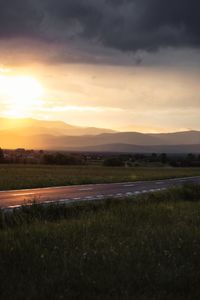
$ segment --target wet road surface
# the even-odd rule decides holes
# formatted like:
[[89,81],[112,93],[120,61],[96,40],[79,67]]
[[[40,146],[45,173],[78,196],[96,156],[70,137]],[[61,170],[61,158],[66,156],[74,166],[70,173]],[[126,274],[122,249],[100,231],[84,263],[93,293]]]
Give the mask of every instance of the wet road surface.
[[131,196],[146,193],[160,191],[167,189],[174,186],[179,186],[187,183],[200,184],[200,177],[191,177],[171,179],[164,180],[132,182],[123,183],[101,184],[95,184],[74,186],[52,187],[46,188],[28,189],[20,190],[4,191],[0,191],[0,208],[14,208],[20,206],[29,202],[35,200],[40,203],[45,203],[58,202],[63,203],[94,200],[107,198],[111,197],[116,198]]

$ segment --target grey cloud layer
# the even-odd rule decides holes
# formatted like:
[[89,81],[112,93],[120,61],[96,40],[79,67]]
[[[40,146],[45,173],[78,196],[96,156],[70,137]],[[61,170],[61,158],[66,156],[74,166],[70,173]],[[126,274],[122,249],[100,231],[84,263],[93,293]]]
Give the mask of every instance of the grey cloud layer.
[[170,0],[166,1],[158,0],[13,0],[0,0],[0,39],[21,38],[30,38],[55,43],[68,43],[71,41],[76,41],[85,43],[90,42],[123,51],[130,51],[145,50],[149,51],[156,50],[163,47],[191,47],[195,48],[200,46],[200,20],[199,16],[200,4],[199,0]]

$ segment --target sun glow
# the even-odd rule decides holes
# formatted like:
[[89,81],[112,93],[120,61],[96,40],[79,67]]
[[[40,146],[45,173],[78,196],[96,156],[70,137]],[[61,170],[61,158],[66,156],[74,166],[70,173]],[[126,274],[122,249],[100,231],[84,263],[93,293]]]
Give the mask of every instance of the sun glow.
[[0,98],[4,103],[4,104],[8,109],[6,110],[6,114],[11,116],[18,117],[24,116],[32,111],[36,107],[42,103],[41,98],[43,94],[43,88],[41,84],[35,79],[31,77],[23,76],[0,76]]

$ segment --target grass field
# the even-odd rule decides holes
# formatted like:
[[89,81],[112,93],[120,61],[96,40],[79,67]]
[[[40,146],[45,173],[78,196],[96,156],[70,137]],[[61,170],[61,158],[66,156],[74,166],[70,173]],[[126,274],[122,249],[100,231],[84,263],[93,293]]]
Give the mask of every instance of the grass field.
[[56,186],[80,184],[97,183],[128,182],[129,181],[144,180],[172,178],[179,177],[200,175],[200,168],[124,168],[116,168],[97,166],[57,166],[35,165],[2,165],[0,167],[0,190],[28,188],[41,187]]
[[186,186],[186,187],[160,193],[143,196],[136,199],[120,200],[109,200],[100,203],[80,204],[71,207],[61,206],[43,207],[35,205],[31,208],[26,208],[13,214],[1,215],[0,222],[0,300],[32,300],[47,299],[51,300],[64,299],[114,299],[161,300],[200,299],[200,293],[200,186]]

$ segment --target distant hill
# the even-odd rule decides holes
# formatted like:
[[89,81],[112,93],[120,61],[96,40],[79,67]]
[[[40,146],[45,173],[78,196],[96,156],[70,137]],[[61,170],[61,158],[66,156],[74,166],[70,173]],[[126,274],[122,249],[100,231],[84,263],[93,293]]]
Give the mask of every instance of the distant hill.
[[109,129],[93,128],[86,128],[70,125],[63,122],[47,121],[42,121],[30,119],[14,120],[0,118],[0,147],[5,148],[49,149],[52,150],[72,150],[95,151],[126,152],[191,152],[200,153],[200,131],[188,131],[171,133],[147,134],[136,132],[115,132]]
[[25,136],[30,135],[39,135],[43,134],[59,136],[67,135],[71,136],[94,135],[105,133],[114,133],[115,131],[108,129],[99,128],[91,127],[84,127],[74,126],[61,121],[36,120],[31,118],[19,119],[0,118],[0,134],[9,134],[7,135],[19,134]]
[[159,139],[161,139],[164,144],[169,145],[173,145],[177,144],[181,145],[181,144],[185,145],[190,144],[200,144],[200,131],[184,131],[182,132],[168,133],[154,134],[150,134],[150,136],[155,137],[155,136]]
[[200,144],[196,145],[167,145],[157,146],[159,145],[153,146],[141,146],[126,144],[106,144],[108,145],[104,145],[85,147],[78,150],[80,150],[84,152],[104,152],[117,153],[115,152],[122,153],[169,153],[173,154],[180,153],[200,153]]

